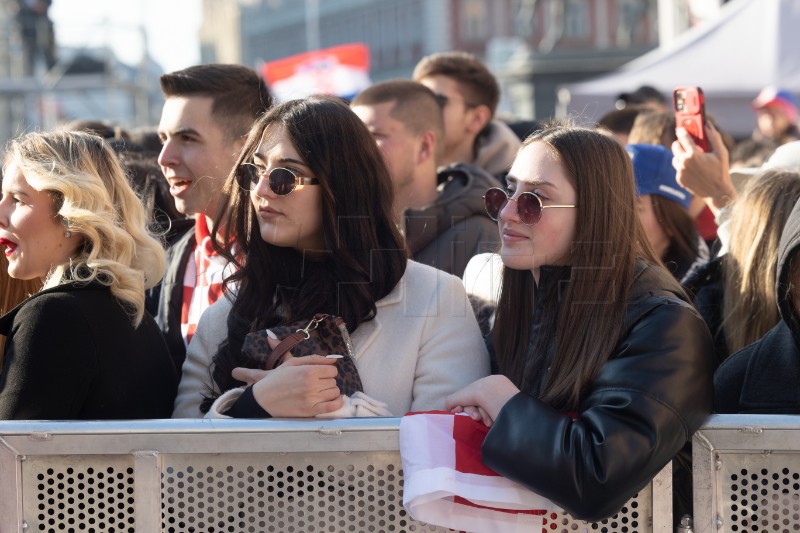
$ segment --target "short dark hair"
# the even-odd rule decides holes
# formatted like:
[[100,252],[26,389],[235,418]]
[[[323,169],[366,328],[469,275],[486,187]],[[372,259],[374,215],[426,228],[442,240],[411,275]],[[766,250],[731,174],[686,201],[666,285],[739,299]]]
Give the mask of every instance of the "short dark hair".
[[615,133],[630,133],[634,123],[638,115],[648,109],[642,105],[629,105],[622,109],[617,109],[610,111],[602,116],[597,123],[597,127]]
[[413,73],[413,80],[418,81],[427,77],[438,75],[449,77],[457,81],[463,92],[466,101],[474,105],[486,105],[490,110],[493,117],[498,105],[500,96],[500,89],[496,79],[486,66],[475,56],[465,52],[451,51],[432,54],[423,58],[416,66]]
[[160,78],[161,88],[165,98],[183,96],[204,96],[213,98],[212,114],[231,139],[239,138],[247,134],[254,121],[272,106],[272,98],[269,90],[263,79],[252,69],[240,65],[228,64],[203,64],[170,73],[163,74]]
[[657,89],[648,85],[642,85],[632,92],[619,94],[617,98],[618,102],[617,108],[620,109],[632,104],[646,104],[651,102],[665,105],[669,104],[667,97]]
[[409,130],[416,134],[420,134],[424,131],[434,131],[437,155],[443,149],[444,129],[444,121],[441,106],[435,94],[427,87],[417,82],[408,80],[390,80],[372,85],[357,95],[351,103],[351,107],[362,105],[376,105],[393,102],[394,104],[390,112],[390,116],[404,124]]

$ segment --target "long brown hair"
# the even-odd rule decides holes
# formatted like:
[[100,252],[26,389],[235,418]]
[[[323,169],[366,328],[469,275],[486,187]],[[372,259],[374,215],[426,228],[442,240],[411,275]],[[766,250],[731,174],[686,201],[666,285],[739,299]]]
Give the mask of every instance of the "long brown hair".
[[[555,340],[555,355],[540,395],[542,400],[559,409],[573,409],[578,406],[583,389],[592,380],[609,357],[618,341],[639,258],[654,265],[660,265],[639,221],[635,201],[636,195],[631,161],[624,149],[613,139],[594,130],[555,124],[535,133],[526,139],[521,150],[536,142],[546,143],[560,161],[577,194],[577,229],[573,241],[569,283],[550,293],[543,310],[542,324],[531,356],[530,349],[534,299],[546,296],[537,294],[531,271],[504,268],[502,286],[493,333],[494,346],[500,370],[522,389],[530,388],[530,368],[543,370],[544,350]],[[675,281],[675,290],[681,291]]]
[[722,261],[724,278],[723,319],[722,327],[729,352],[733,353],[760,338],[780,320],[775,291],[777,264],[781,234],[786,221],[800,195],[800,172],[784,170],[770,170],[752,179],[741,196],[737,199],[732,208],[730,226],[731,236],[730,249]]
[[697,259],[699,252],[699,234],[693,221],[686,208],[674,201],[654,193],[651,197],[655,216],[665,233],[669,238],[670,244],[677,255],[690,263]]

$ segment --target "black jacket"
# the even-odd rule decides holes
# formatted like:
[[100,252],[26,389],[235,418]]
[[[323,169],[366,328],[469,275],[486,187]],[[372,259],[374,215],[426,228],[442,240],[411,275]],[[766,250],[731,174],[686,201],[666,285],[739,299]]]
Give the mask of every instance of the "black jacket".
[[175,367],[180,375],[186,352],[186,346],[181,329],[181,318],[183,299],[183,288],[184,278],[189,257],[193,254],[196,244],[194,228],[194,220],[190,219],[172,221],[172,236],[166,249],[167,263],[166,271],[161,283],[148,292],[146,302],[146,308],[152,314],[166,341]]
[[89,284],[67,283],[37,293],[0,318],[0,333],[7,336],[0,382],[0,419],[43,420],[80,420],[170,418],[177,389],[178,378],[162,336],[151,316],[146,313],[139,327],[134,329],[130,316],[107,287],[95,282]]
[[[664,289],[668,273],[662,269],[642,265],[633,286],[620,337],[612,356],[585,391],[575,418],[551,407],[526,391],[518,393],[503,407],[485,439],[482,450],[483,461],[488,467],[559,504],[575,517],[596,520],[612,516],[678,453],[703,422],[711,409],[712,346],[707,327],[694,309],[679,295]],[[541,268],[538,293],[556,289],[568,267]],[[537,304],[547,299],[537,296]]]
[[458,164],[439,170],[438,177],[440,191],[434,203],[423,209],[408,209],[405,214],[405,233],[412,259],[461,277],[470,258],[479,253],[497,251],[500,242],[498,225],[485,212],[483,196],[489,188],[501,186],[500,181],[474,165]]
[[723,313],[724,283],[723,262],[726,256],[719,256],[691,270],[681,284],[692,299],[693,304],[710,329],[714,344],[715,360],[715,368],[729,356],[729,351],[723,327]]
[[797,254],[800,249],[800,203],[798,201],[786,222],[780,242],[776,289],[781,321],[762,338],[732,355],[719,367],[714,377],[715,400],[714,411],[721,413],[786,414],[800,413],[800,317],[793,303],[789,290],[791,279],[791,262],[800,259]]

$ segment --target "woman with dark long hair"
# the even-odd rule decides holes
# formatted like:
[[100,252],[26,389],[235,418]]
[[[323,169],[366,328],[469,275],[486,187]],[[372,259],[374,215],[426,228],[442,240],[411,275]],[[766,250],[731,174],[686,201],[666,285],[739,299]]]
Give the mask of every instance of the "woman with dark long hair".
[[556,124],[532,135],[524,143],[507,177],[508,190],[492,189],[486,193],[486,211],[497,220],[502,240],[503,278],[491,340],[499,373],[482,379],[447,398],[446,409],[467,414],[491,427],[482,448],[483,462],[497,473],[516,481],[560,505],[576,517],[598,519],[612,515],[680,451],[711,410],[712,345],[707,328],[675,280],[660,264],[637,217],[635,189],[630,157],[616,141],[596,131]]
[[269,111],[253,127],[227,183],[223,208],[215,224],[214,239],[229,244],[221,249],[236,270],[228,280],[228,295],[204,313],[189,348],[173,417],[197,417],[210,410],[209,415],[307,417],[337,412],[346,402],[335,384],[335,360],[316,355],[293,358],[271,371],[262,370],[242,352],[247,333],[308,319],[321,312],[342,317],[352,340],[354,359],[367,397],[385,403],[389,413],[400,416],[410,410],[442,409],[445,396],[489,372],[489,359],[460,279],[407,259],[403,240],[393,221],[391,180],[379,149],[363,123],[341,100],[331,97],[315,97],[283,103]]

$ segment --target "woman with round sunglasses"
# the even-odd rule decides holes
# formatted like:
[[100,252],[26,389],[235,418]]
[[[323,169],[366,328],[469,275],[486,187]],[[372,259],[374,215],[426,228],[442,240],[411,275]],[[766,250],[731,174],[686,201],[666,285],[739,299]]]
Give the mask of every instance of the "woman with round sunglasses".
[[411,410],[443,409],[445,396],[489,373],[489,357],[459,278],[408,260],[402,238],[393,221],[391,180],[382,155],[362,121],[341,100],[331,97],[313,97],[277,105],[254,125],[225,188],[226,198],[213,232],[225,231],[215,241],[230,244],[220,251],[235,265],[235,273],[227,280],[226,295],[204,313],[189,347],[173,416],[308,417],[339,412],[345,402],[335,384],[335,360],[318,355],[291,358],[272,371],[260,370],[241,351],[248,332],[279,326],[325,313],[343,317],[352,341],[355,362],[367,397],[385,403],[387,411],[397,417]]
[[482,447],[482,460],[489,468],[545,496],[578,518],[599,519],[613,515],[681,450],[711,410],[711,340],[704,322],[688,302],[676,280],[662,267],[643,230],[637,214],[631,161],[622,146],[597,131],[562,125],[552,125],[530,136],[523,144],[507,177],[508,190],[490,189],[485,198],[487,213],[497,221],[502,240],[500,254],[504,266],[495,322],[488,342],[498,373],[480,380],[447,398],[446,408],[484,422],[490,429]]

